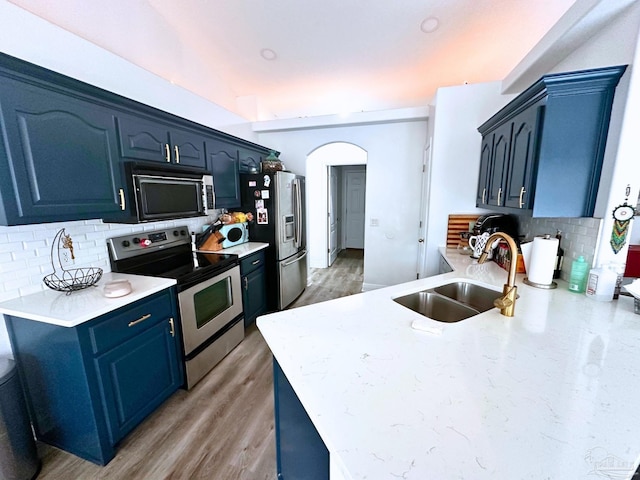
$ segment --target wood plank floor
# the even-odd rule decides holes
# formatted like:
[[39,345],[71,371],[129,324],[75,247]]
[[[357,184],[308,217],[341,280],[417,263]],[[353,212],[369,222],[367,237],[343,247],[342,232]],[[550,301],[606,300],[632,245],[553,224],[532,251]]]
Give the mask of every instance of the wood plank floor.
[[[252,325],[241,344],[236,348],[190,391],[179,390],[121,442],[115,458],[106,466],[101,467],[45,444],[37,443],[43,467],[37,480],[102,479],[149,479],[276,480],[276,467],[271,354],[259,331]],[[307,289],[289,308],[310,304],[360,292],[363,278],[363,251],[350,249],[341,251],[333,267],[326,269],[311,269]]]

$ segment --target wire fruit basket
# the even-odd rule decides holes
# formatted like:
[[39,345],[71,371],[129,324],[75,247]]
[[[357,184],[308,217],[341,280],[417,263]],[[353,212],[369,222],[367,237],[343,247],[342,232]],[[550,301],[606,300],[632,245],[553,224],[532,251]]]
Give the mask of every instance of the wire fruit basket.
[[[103,272],[102,268],[90,267],[70,269],[65,269],[60,258],[62,250],[68,249],[71,259],[75,259],[73,251],[73,245],[71,237],[65,233],[64,228],[57,232],[52,243],[51,252],[51,264],[54,272],[43,278],[45,285],[50,288],[57,291],[64,292],[68,295],[73,292],[93,286],[101,279]],[[57,259],[57,267],[54,260]],[[54,255],[54,250],[58,253]]]

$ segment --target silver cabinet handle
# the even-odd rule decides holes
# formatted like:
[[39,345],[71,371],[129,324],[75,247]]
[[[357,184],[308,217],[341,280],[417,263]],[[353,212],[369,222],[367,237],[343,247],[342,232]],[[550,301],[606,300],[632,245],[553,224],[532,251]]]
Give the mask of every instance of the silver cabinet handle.
[[124,211],[126,207],[126,204],[124,191],[121,187],[119,190],[120,206],[121,210]]
[[173,337],[175,337],[175,331],[174,320],[171,316],[171,318],[169,318],[170,330],[170,335]]
[[175,160],[178,165],[180,163],[180,159],[179,148],[176,144],[174,147]]
[[258,260],[256,260],[252,262],[252,265],[256,265],[260,263],[260,262],[259,258]]
[[170,152],[170,148],[168,144],[165,144],[165,158],[166,162],[170,163],[171,161]]
[[486,188],[483,188],[482,197],[482,203],[485,204],[486,202]]
[[502,188],[500,187],[498,191],[498,199],[497,203],[499,207],[501,204],[501,198]]
[[244,286],[245,290],[248,290],[248,278],[246,277],[244,277]]
[[128,326],[131,327],[136,325],[150,318],[151,316],[151,314],[146,314],[134,321],[129,322]]
[[523,196],[526,191],[524,187],[524,185],[521,189],[519,199],[519,208],[523,208],[524,204],[523,200]]

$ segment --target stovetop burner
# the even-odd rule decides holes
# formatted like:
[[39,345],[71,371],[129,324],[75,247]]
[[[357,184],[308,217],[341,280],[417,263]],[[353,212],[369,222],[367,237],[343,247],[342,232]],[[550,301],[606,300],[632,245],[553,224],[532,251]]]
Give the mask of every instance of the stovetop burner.
[[192,249],[191,239],[187,227],[177,227],[133,234],[107,239],[111,268],[114,272],[135,274],[176,279],[180,291],[225,271],[239,263],[237,255],[225,254],[194,253]]

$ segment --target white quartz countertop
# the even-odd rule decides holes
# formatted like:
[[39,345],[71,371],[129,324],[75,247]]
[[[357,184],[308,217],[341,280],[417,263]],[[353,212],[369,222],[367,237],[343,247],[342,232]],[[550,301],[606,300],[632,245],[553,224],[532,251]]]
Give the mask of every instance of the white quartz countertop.
[[[599,302],[567,290],[567,283],[559,280],[557,290],[542,290],[523,284],[523,275],[517,275],[518,297],[514,317],[504,317],[495,309],[457,323],[445,324],[432,321],[394,302],[392,298],[460,279],[502,288],[508,274],[491,261],[482,265],[454,250],[441,250],[455,272],[259,317],[256,323],[330,452],[332,478],[359,479],[534,479],[631,478],[640,459],[640,316],[633,313],[633,298],[624,297],[612,302]],[[415,319],[431,323],[435,334],[410,328]]]
[[[0,313],[67,327],[74,327],[82,323],[122,307],[177,284],[175,280],[171,279],[106,272],[95,286],[68,294],[49,289],[29,295],[8,300],[0,303]],[[114,298],[108,298],[103,295],[103,290],[106,283],[119,279],[126,279],[131,283],[132,291],[125,296]]]
[[198,250],[199,252],[206,253],[231,254],[238,255],[239,258],[242,258],[252,254],[260,250],[267,248],[269,245],[268,243],[256,242],[247,242],[242,244],[220,250],[214,251]]

